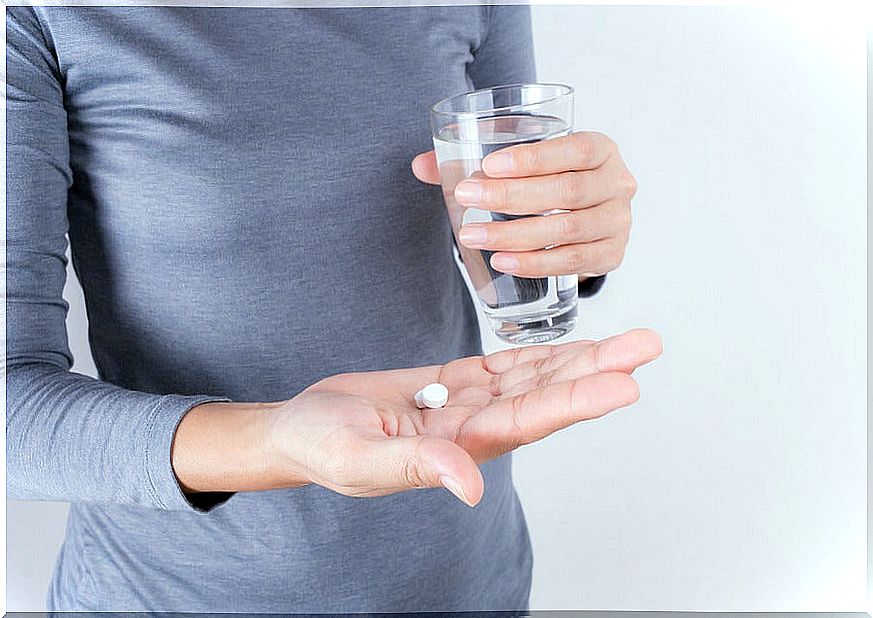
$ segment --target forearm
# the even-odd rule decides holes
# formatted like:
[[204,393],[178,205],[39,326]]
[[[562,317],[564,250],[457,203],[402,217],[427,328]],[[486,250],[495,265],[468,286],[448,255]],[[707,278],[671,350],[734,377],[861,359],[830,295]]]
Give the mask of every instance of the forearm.
[[[7,368],[7,438],[8,490],[11,498],[29,500],[57,500],[83,503],[126,504],[176,510],[191,508],[183,499],[170,467],[170,443],[180,418],[194,406],[221,398],[206,396],[159,395],[129,390],[72,372],[47,362],[20,362],[19,338],[10,337],[11,363]],[[21,320],[9,323],[10,332],[16,333]]]
[[186,493],[254,491],[298,487],[308,482],[284,454],[272,437],[275,416],[289,402],[267,403],[238,403],[210,402],[195,407],[183,417],[175,433],[171,456],[173,469],[181,487]]

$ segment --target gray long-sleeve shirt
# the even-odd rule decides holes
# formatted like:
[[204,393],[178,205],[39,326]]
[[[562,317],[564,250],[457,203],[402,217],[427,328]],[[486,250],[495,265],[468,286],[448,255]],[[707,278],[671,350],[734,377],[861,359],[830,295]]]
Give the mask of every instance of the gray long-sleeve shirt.
[[[9,497],[72,501],[66,537],[49,594],[49,609],[303,612],[516,609],[526,607],[532,563],[529,542],[506,456],[482,466],[487,488],[483,502],[471,510],[442,490],[420,490],[377,499],[348,498],[319,487],[186,499],[173,476],[169,454],[175,426],[192,406],[207,400],[268,401],[286,399],[328,374],[438,363],[480,352],[474,308],[453,261],[451,234],[439,188],[422,184],[409,172],[412,156],[431,147],[426,108],[438,99],[470,88],[534,80],[528,8],[470,6],[372,9],[7,8],[7,449]],[[72,373],[63,297],[66,233],[86,301],[98,380]]]

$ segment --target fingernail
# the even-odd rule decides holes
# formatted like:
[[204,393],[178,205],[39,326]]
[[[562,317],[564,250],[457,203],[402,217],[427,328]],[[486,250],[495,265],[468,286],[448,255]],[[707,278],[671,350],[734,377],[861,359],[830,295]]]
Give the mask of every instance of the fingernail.
[[485,245],[487,241],[487,232],[484,226],[472,224],[461,228],[459,232],[459,241],[466,246],[473,248],[479,248]]
[[519,263],[518,259],[509,255],[499,254],[493,254],[490,259],[491,266],[495,269],[504,272],[510,273],[516,271],[519,267]]
[[472,180],[464,180],[457,185],[454,192],[455,199],[462,204],[469,205],[477,204],[482,199],[483,191],[482,183]]
[[439,476],[439,483],[461,501],[469,506],[473,506],[467,498],[458,482],[452,478],[447,476]]
[[513,158],[511,153],[507,152],[497,152],[489,155],[483,160],[483,168],[486,174],[490,175],[499,174],[505,174],[512,171]]

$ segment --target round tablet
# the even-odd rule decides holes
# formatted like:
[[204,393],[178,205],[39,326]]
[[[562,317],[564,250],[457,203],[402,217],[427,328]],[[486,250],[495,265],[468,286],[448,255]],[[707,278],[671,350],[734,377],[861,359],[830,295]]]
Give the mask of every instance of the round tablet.
[[446,386],[440,383],[430,383],[421,390],[422,394],[421,399],[425,406],[432,409],[441,408],[445,406],[448,400],[448,390]]

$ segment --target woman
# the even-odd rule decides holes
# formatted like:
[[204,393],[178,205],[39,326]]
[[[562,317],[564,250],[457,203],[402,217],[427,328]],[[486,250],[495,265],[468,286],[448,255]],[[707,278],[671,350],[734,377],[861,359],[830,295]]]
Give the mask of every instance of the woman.
[[[453,261],[451,233],[439,189],[426,120],[429,104],[472,87],[535,80],[527,7],[471,7],[369,9],[252,9],[7,7],[8,369],[7,449],[11,498],[67,500],[73,502],[48,601],[50,610],[313,612],[525,609],[530,586],[531,553],[523,514],[511,482],[510,450],[631,402],[639,395],[629,372],[661,352],[656,334],[638,330],[610,340],[528,348],[481,358],[475,310]],[[469,241],[498,250],[503,270],[525,276],[578,272],[582,292],[591,292],[621,260],[628,235],[633,181],[608,137],[583,133],[527,148],[463,200],[511,210],[513,200],[560,204],[571,212],[526,226],[504,222]],[[62,296],[67,231],[74,264],[85,294],[91,347],[100,379],[71,373]],[[452,392],[447,408],[421,413],[410,400],[416,389],[439,380]]]

